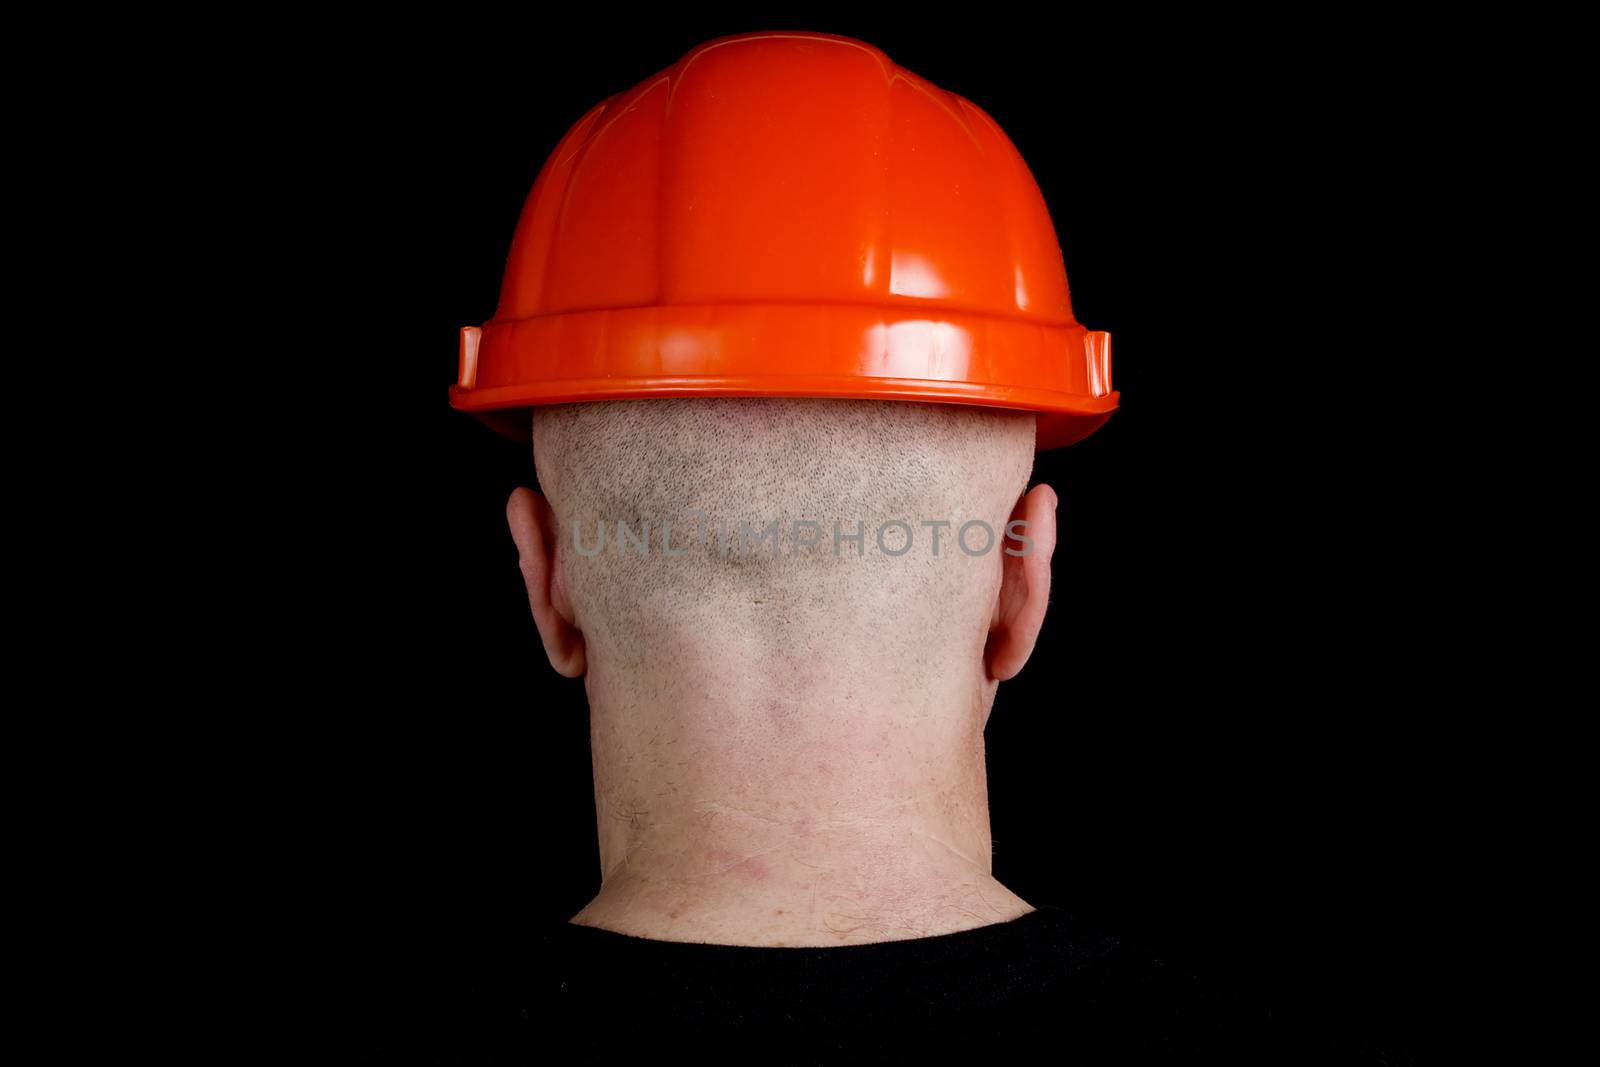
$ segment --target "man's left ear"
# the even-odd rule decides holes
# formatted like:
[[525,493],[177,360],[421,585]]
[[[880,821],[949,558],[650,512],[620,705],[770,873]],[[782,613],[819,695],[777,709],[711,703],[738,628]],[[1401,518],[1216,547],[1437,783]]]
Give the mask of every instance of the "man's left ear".
[[1050,563],[1056,543],[1056,495],[1050,486],[1040,483],[1018,500],[999,543],[1003,561],[1003,575],[984,655],[988,675],[995,681],[1007,681],[1019,673],[1030,657],[1042,627],[1048,604],[1051,579]]
[[507,518],[511,534],[517,546],[531,610],[549,661],[559,674],[570,678],[581,677],[586,671],[586,648],[582,632],[575,626],[575,614],[566,593],[556,561],[558,528],[553,511],[545,499],[528,488],[517,488],[507,502]]

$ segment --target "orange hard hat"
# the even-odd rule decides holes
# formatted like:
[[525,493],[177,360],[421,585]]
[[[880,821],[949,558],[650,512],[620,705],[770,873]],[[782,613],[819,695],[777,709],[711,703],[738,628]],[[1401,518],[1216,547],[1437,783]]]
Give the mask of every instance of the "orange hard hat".
[[866,41],[826,33],[769,31],[725,36],[697,45],[672,66],[595,106],[568,130],[539,172],[516,228],[494,319],[461,330],[459,377],[449,401],[509,435],[527,440],[526,407],[567,402],[669,396],[832,397],[956,403],[1039,412],[1038,448],[1071,444],[1099,428],[1119,404],[1110,382],[1110,336],[1074,320],[1060,245],[1041,192],[1020,154],[994,120],[976,105],[902,68]]

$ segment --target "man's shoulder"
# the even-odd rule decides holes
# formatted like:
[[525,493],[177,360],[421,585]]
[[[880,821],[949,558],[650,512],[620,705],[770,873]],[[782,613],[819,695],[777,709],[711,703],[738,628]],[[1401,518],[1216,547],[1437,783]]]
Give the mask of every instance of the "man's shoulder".
[[1396,1062],[1373,1057],[1335,1055],[1328,1035],[1284,1016],[1255,991],[1217,977],[1151,944],[1048,905],[1021,922],[978,928],[961,935],[861,947],[858,951],[762,949],[654,942],[566,924],[539,931],[520,968],[460,984],[445,1011],[462,1044],[503,1050],[534,1049],[561,1035],[658,1052],[680,1046],[707,1054],[751,1048],[751,1040],[773,1042],[796,1058],[823,1062],[873,1053],[994,1052],[1020,1041],[1096,1063],[1171,1062],[1214,1056],[1236,1062]]

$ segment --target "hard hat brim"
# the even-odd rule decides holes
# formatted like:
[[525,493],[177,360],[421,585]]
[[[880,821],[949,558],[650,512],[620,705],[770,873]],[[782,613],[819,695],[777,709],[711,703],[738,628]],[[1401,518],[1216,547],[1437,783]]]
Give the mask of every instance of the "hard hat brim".
[[1118,407],[1121,395],[1110,388],[1109,335],[1072,323],[1058,324],[902,306],[781,304],[660,305],[497,320],[462,330],[459,381],[449,389],[451,406],[474,414],[506,436],[527,441],[531,422],[520,409],[551,404],[660,397],[793,397],[895,400],[963,404],[1039,413],[1037,447],[1041,450],[1072,444],[1098,429]]

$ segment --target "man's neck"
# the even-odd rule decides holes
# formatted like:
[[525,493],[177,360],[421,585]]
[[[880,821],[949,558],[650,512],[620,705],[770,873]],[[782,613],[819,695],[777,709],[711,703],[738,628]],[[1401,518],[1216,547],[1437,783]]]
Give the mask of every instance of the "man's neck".
[[[800,703],[751,699],[768,687],[666,686],[675,698],[644,708],[634,699],[610,700],[603,685],[590,684],[591,718],[603,883],[599,895],[570,921],[647,938],[763,946],[829,946],[932,936],[1014,919],[1033,908],[993,878],[982,730],[993,692],[969,685],[861,698],[846,685],[821,704],[815,691]],[[945,711],[925,701],[940,698]]]

